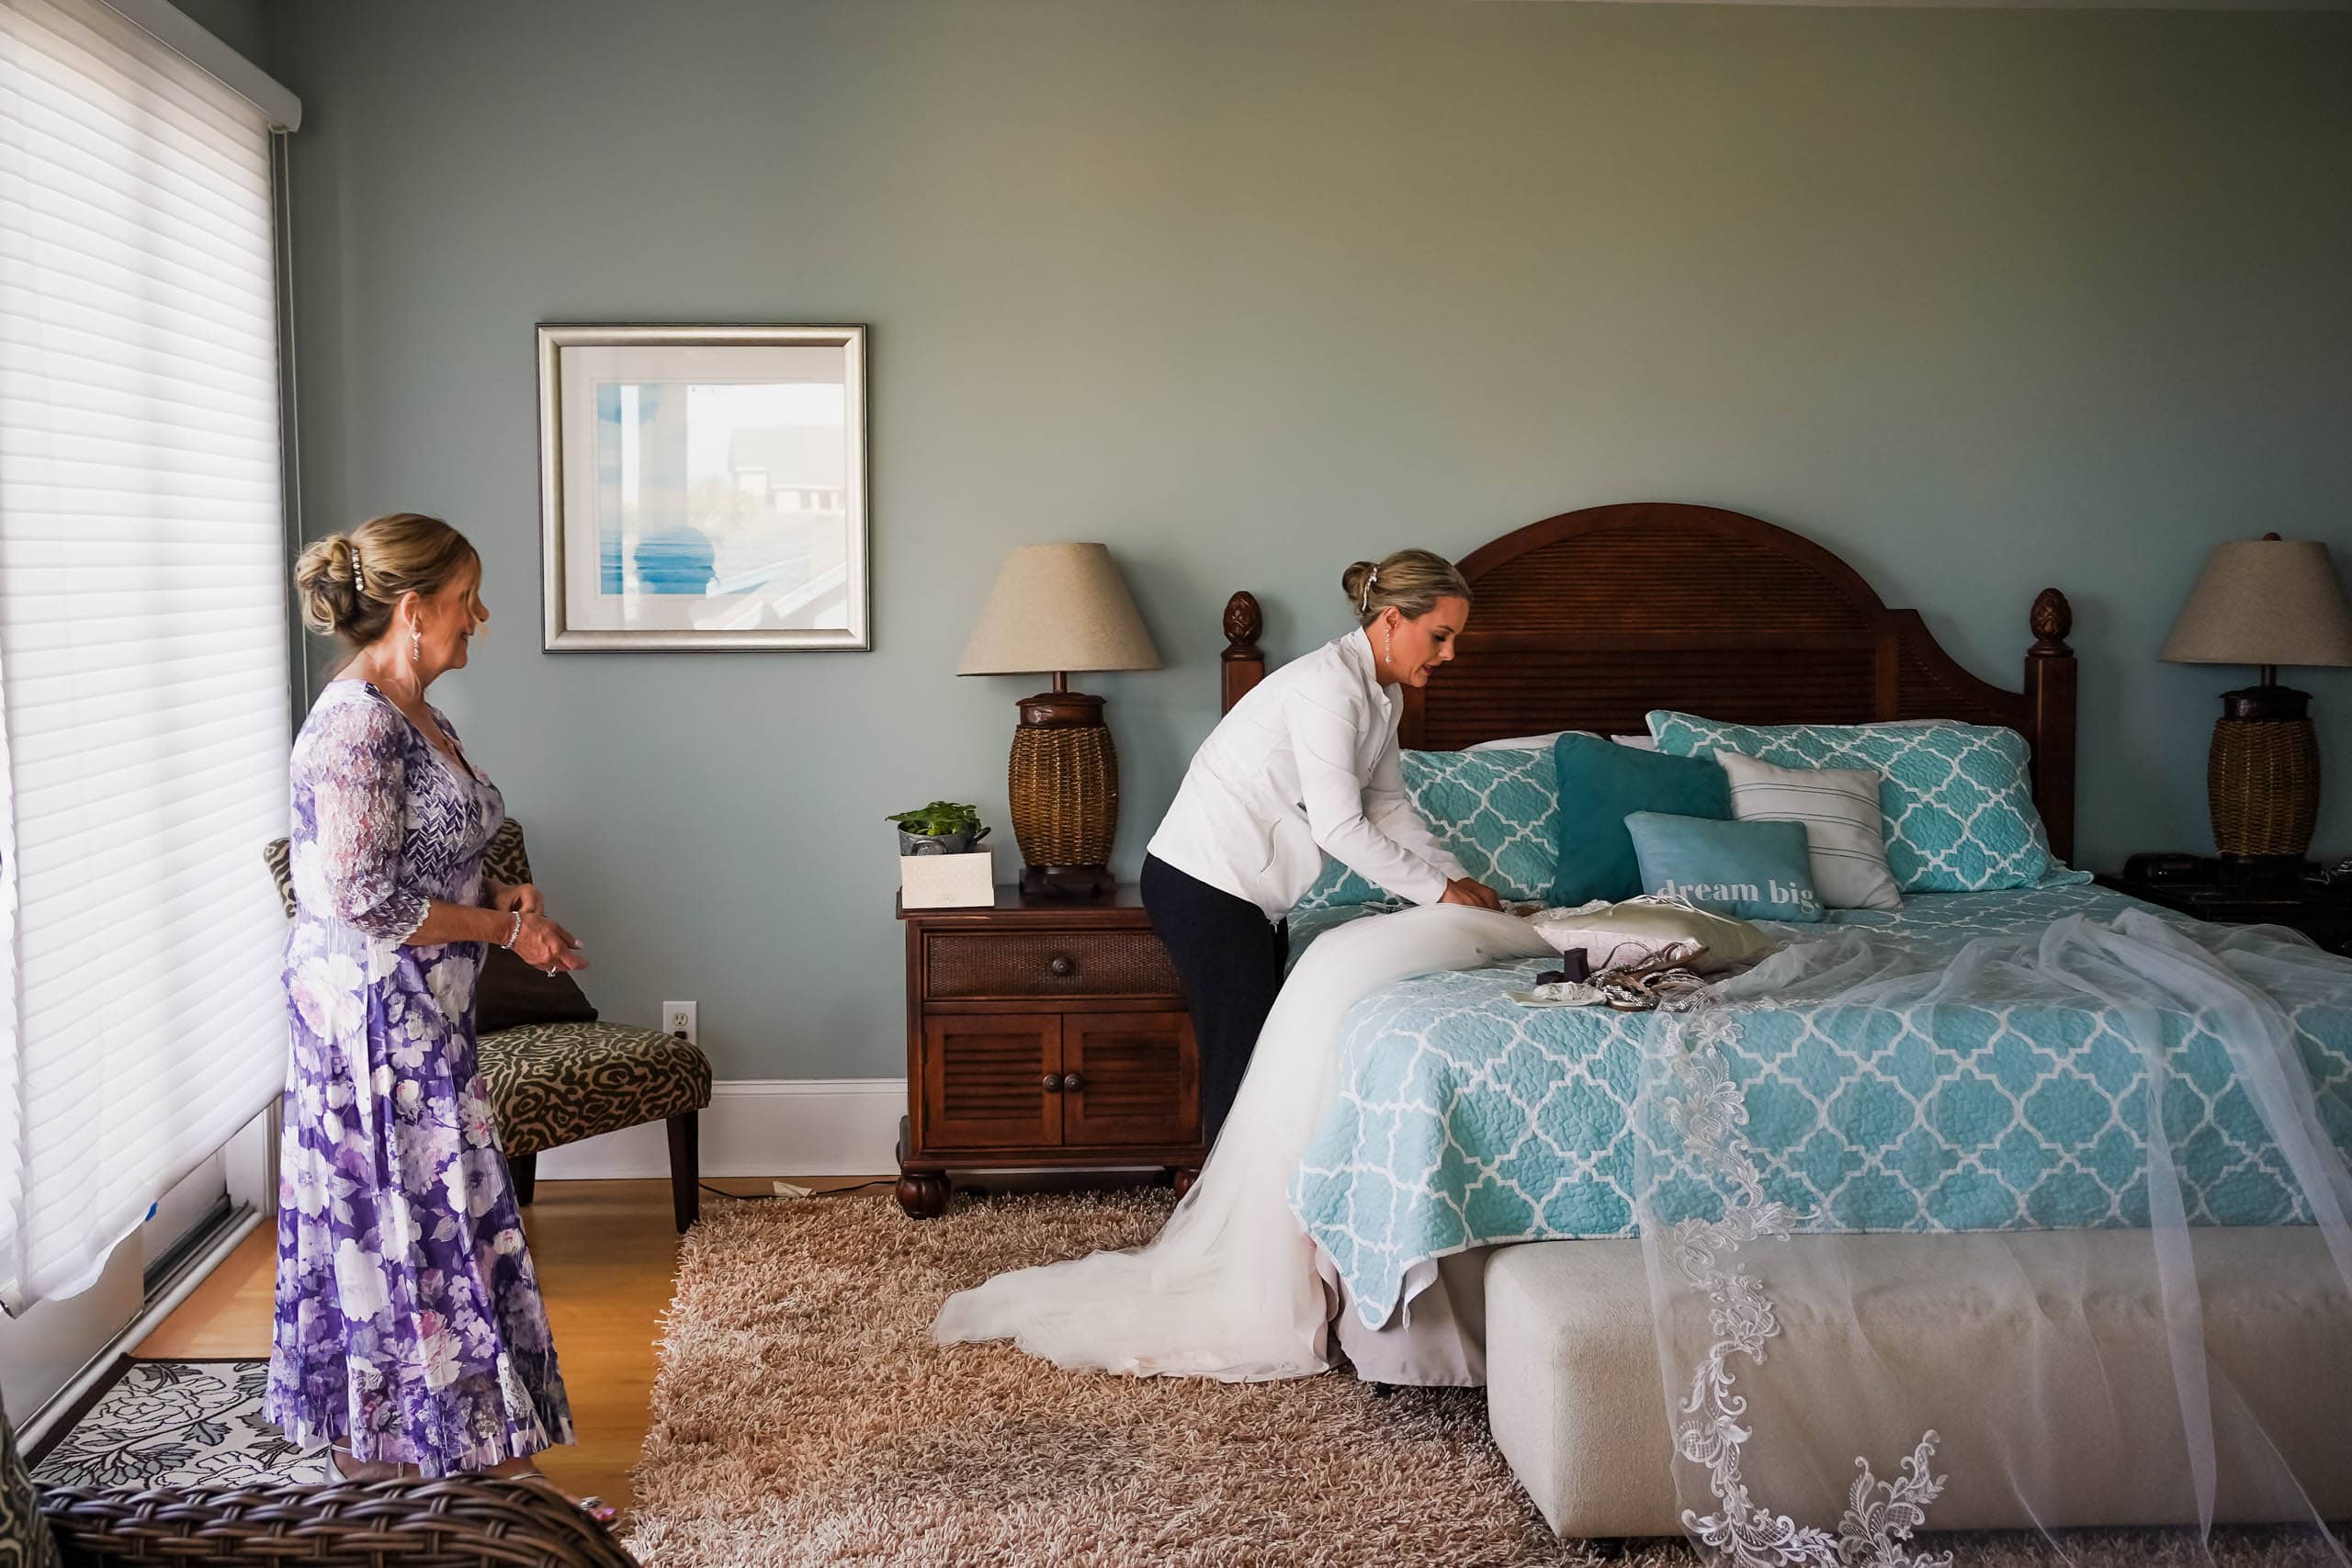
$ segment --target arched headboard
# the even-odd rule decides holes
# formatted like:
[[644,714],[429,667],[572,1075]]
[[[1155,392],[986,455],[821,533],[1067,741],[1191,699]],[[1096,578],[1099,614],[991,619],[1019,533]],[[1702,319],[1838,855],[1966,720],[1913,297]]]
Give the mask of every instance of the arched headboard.
[[[2071,858],[2074,829],[2075,685],[2069,604],[2057,589],[2044,589],[2032,604],[2021,691],[1981,681],[1942,650],[1916,610],[1888,607],[1852,568],[1820,545],[1761,519],[1717,508],[1664,502],[1591,507],[1527,525],[1487,543],[1459,562],[1476,594],[1476,612],[1453,660],[1425,689],[1407,688],[1399,734],[1408,748],[1453,749],[1507,736],[1576,728],[1608,734],[1640,733],[1650,708],[1676,708],[1734,723],[1846,723],[1936,717],[2010,727],[2026,738],[2033,755],[2033,793],[2056,855]],[[1223,690],[1227,709],[1263,675],[1262,617],[1253,595],[1238,592],[1226,607]]]

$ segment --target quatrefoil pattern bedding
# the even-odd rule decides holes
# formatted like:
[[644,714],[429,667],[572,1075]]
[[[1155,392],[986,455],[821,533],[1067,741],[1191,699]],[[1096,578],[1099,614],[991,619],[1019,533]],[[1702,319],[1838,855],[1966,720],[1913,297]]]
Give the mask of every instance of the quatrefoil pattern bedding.
[[[1852,1233],[2135,1227],[2147,1225],[2144,1066],[2120,1017],[2092,1006],[2009,1005],[1995,1000],[1905,1010],[1795,1006],[1747,1012],[1725,1062],[1743,1092],[1767,1196],[1793,1205],[1804,1227]],[[1294,1210],[1335,1262],[1364,1322],[1386,1323],[1414,1264],[1505,1241],[1633,1235],[1637,1072],[1652,1015],[1517,1007],[1503,993],[1531,985],[1544,960],[1481,970],[1435,973],[1382,988],[1352,1010],[1342,1031],[1341,1087],[1290,1189]],[[2165,1118],[2191,1224],[2240,1225],[2308,1222],[2296,1188],[2216,1038],[2185,1015],[2165,1022],[2175,1067],[2165,1094]],[[2032,934],[2069,913],[2112,919],[2130,901],[2101,889],[2069,886],[2033,891],[1910,897],[1898,914],[1840,910],[1831,920],[1881,928],[1945,960],[1975,937]],[[2352,964],[2290,998],[2301,1052],[2329,1136],[2352,1152]],[[1686,1141],[1663,1130],[1643,1140],[1668,1176],[1658,1190],[1664,1218],[1715,1216],[1717,1183],[1689,1166]],[[1832,927],[1777,927],[1794,940]]]
[[1843,726],[1799,725],[1760,727],[1724,724],[1661,709],[1646,716],[1659,750],[1682,756],[1711,756],[1720,749],[1790,768],[1871,769],[1880,774],[1889,868],[1901,892],[1972,892],[2076,884],[2090,879],[2054,862],[2029,784],[2030,752],[2022,737],[2009,728],[1944,722]]
[[[1469,874],[1515,901],[1547,898],[1556,863],[1555,825],[1558,791],[1554,754],[1549,745],[1532,749],[1476,751],[1403,751],[1399,761],[1408,798],[1434,835],[1459,859]],[[1394,908],[1403,902],[1328,856],[1323,874],[1295,906],[1302,911],[1376,904]]]

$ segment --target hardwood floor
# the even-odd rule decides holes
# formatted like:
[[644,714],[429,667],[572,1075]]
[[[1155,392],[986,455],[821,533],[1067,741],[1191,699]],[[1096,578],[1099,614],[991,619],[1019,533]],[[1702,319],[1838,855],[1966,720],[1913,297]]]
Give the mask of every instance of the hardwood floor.
[[[628,1472],[638,1460],[648,1422],[659,1316],[670,1302],[678,1248],[667,1181],[542,1181],[524,1220],[569,1393],[578,1442],[546,1454],[542,1468],[568,1491],[597,1495],[624,1508],[632,1498]],[[274,1284],[274,1231],[266,1224],[246,1239],[133,1353],[140,1358],[266,1358],[269,1352]],[[863,1184],[861,1178],[797,1178],[798,1185],[836,1191]],[[714,1180],[711,1185],[747,1196],[769,1193],[767,1180]],[[705,1208],[730,1201],[705,1192]]]

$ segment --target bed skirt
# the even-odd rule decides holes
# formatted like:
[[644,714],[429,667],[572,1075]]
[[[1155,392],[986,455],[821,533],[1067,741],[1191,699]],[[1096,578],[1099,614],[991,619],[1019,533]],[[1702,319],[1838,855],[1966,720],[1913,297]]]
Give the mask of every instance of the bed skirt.
[[1335,1336],[1358,1379],[1368,1382],[1410,1386],[1481,1387],[1487,1381],[1485,1345],[1485,1273],[1489,1257],[1501,1248],[1483,1246],[1417,1265],[1404,1306],[1380,1329],[1365,1325],[1327,1255],[1318,1249],[1317,1262],[1337,1305],[1331,1321]]

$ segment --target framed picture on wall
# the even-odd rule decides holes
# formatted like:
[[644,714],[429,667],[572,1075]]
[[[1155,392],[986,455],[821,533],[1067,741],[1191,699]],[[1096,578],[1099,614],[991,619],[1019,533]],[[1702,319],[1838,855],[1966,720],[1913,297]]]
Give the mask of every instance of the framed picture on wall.
[[792,650],[871,648],[865,326],[540,325],[537,330],[543,546],[544,647],[549,650]]

